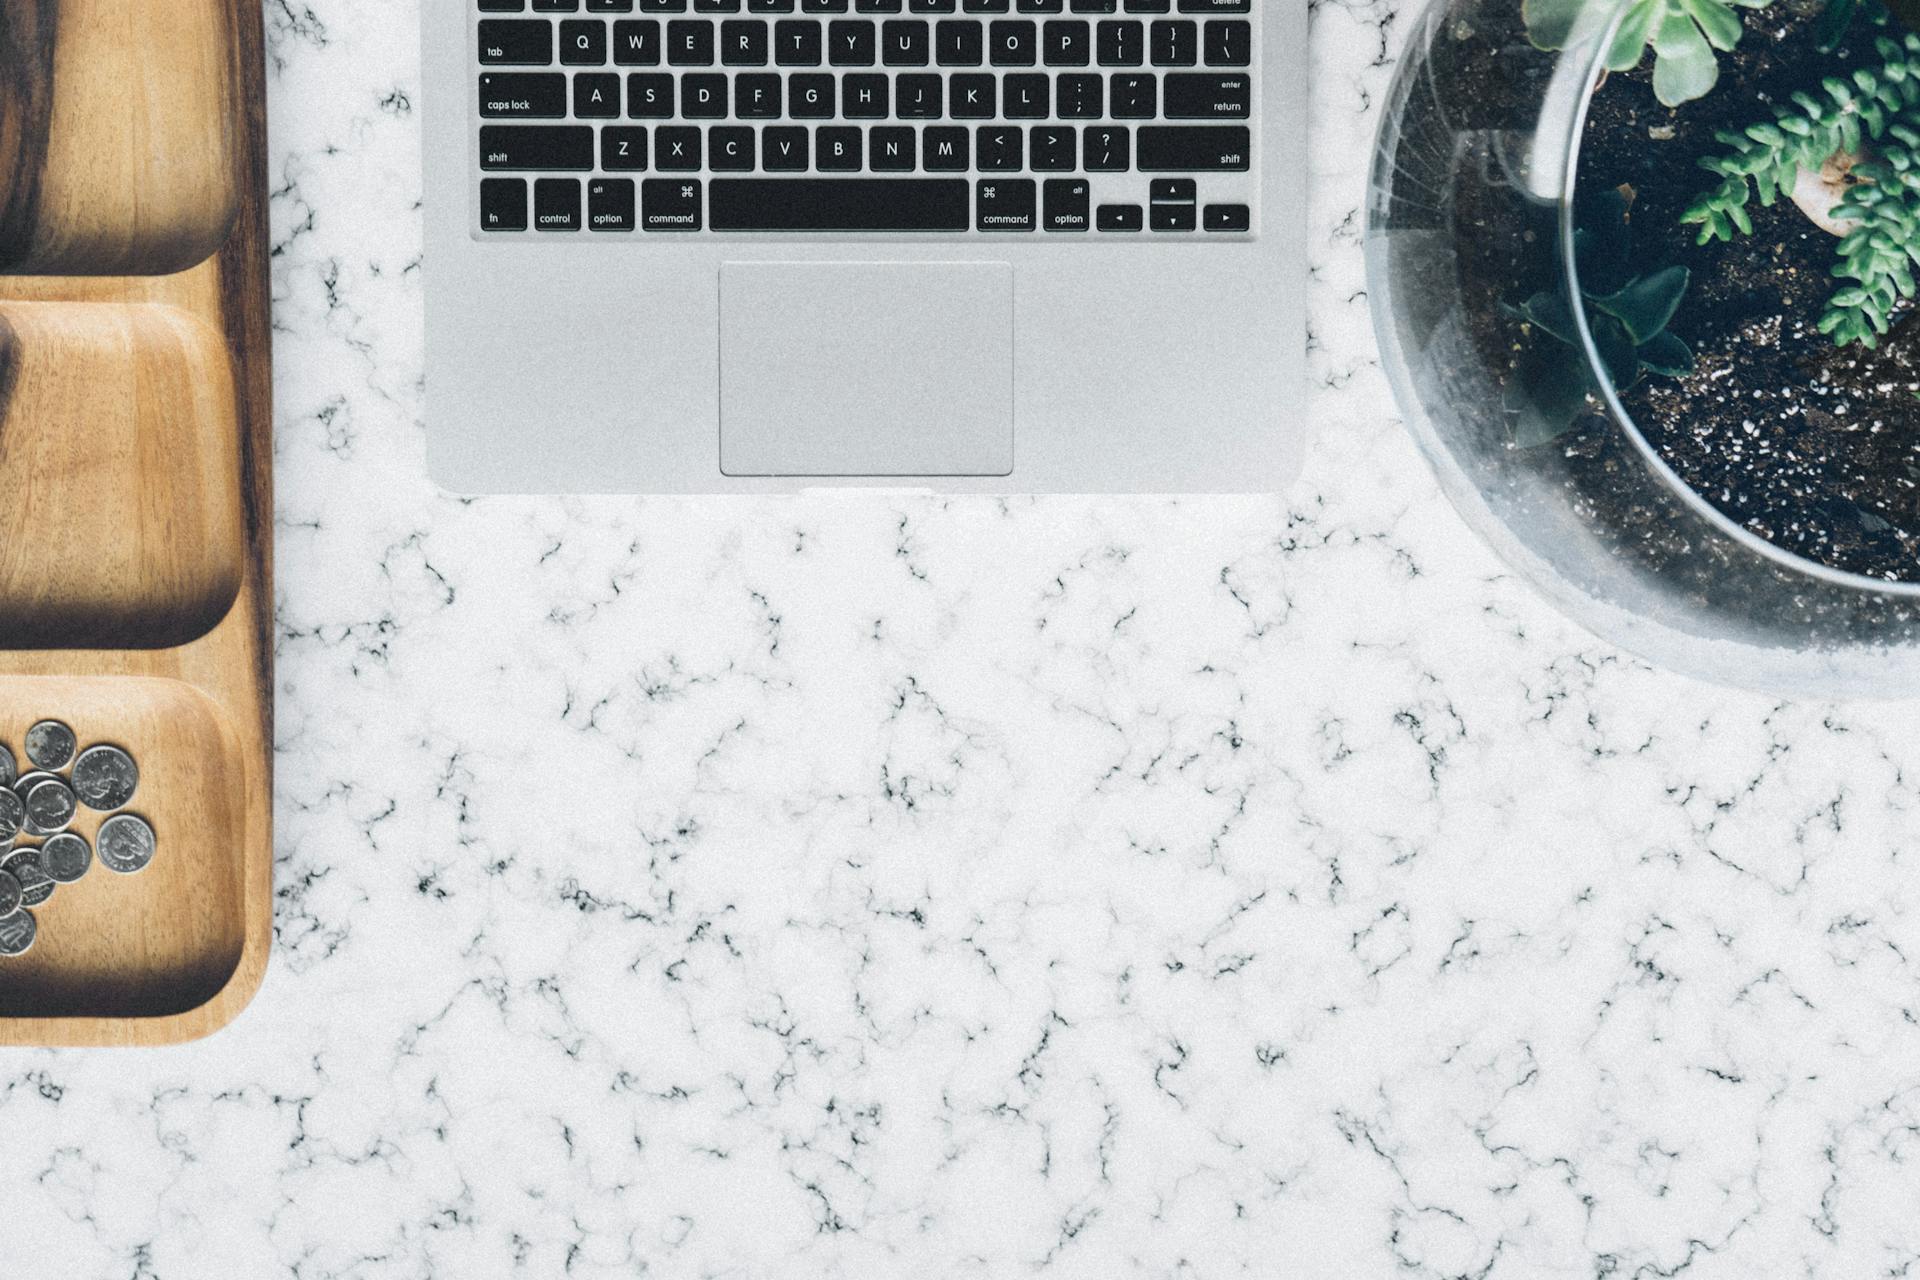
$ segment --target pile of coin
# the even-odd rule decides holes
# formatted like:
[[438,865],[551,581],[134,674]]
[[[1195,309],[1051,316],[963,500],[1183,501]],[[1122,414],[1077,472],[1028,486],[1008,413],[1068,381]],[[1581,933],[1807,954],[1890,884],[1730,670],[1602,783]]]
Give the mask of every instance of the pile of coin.
[[[140,774],[134,758],[123,748],[103,743],[80,750],[72,728],[50,718],[33,724],[23,741],[29,770],[23,774],[10,747],[0,741],[0,957],[21,956],[33,946],[39,928],[32,909],[45,906],[59,887],[82,879],[96,858],[112,872],[133,875],[151,863],[157,845],[154,829],[143,817],[122,812],[138,789]],[[82,807],[111,815],[100,824],[93,844],[69,829]]]

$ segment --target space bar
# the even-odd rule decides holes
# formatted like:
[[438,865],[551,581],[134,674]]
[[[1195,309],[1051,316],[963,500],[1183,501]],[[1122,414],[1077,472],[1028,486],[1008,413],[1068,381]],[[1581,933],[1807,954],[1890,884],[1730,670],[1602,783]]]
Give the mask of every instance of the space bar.
[[709,185],[710,225],[714,231],[827,232],[947,232],[968,230],[970,211],[968,183],[963,179],[713,179]]

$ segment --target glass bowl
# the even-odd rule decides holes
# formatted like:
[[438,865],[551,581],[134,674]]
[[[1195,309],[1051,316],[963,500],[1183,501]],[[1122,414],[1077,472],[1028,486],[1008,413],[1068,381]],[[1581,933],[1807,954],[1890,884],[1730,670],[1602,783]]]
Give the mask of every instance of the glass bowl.
[[1604,428],[1583,430],[1579,449],[1514,443],[1518,391],[1510,384],[1512,327],[1502,302],[1549,282],[1563,292],[1574,275],[1575,182],[1588,102],[1604,71],[1604,53],[1629,0],[1589,0],[1593,18],[1558,52],[1542,52],[1527,41],[1519,0],[1432,0],[1410,37],[1387,100],[1373,160],[1365,244],[1371,304],[1383,359],[1409,426],[1454,507],[1508,565],[1588,630],[1659,665],[1704,679],[1776,694],[1891,698],[1920,696],[1920,584],[1885,582],[1820,565],[1775,546],[1733,522],[1688,487],[1636,428],[1606,376],[1582,308],[1573,306],[1585,355],[1606,406]]

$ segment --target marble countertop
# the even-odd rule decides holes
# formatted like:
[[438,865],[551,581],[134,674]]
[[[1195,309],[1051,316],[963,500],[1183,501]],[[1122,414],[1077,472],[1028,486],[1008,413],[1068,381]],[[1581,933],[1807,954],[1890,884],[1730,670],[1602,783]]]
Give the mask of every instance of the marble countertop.
[[1412,7],[1397,0],[1315,4],[1313,450],[1305,480],[1274,500],[454,500],[423,471],[417,10],[404,0],[271,0],[279,412],[278,948],[258,1002],[225,1033],[177,1051],[0,1053],[0,1274],[25,1277],[968,1277],[1888,1277],[1920,1272],[1920,732],[1911,708],[1783,703],[1663,675],[1567,624],[1501,568],[1446,506],[1399,424],[1371,349],[1358,240],[1367,138]]

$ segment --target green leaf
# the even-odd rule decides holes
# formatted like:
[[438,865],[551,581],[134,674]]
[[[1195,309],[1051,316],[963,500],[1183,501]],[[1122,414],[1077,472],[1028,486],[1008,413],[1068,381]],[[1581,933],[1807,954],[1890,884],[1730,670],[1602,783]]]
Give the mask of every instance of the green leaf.
[[1597,388],[1586,361],[1575,348],[1557,345],[1547,349],[1528,352],[1506,392],[1505,405],[1512,417],[1513,443],[1522,448],[1536,447],[1563,436],[1576,422],[1587,406],[1589,395]]
[[1559,292],[1541,292],[1528,299],[1520,308],[1521,315],[1531,323],[1564,344],[1577,347],[1580,343],[1579,330],[1569,302]]
[[1654,78],[1655,94],[1663,104],[1673,108],[1703,97],[1717,84],[1719,69],[1713,48],[1692,17],[1675,7],[1666,13],[1655,35],[1654,45],[1657,56]]
[[1595,300],[1595,307],[1620,321],[1636,345],[1647,343],[1664,330],[1679,308],[1690,285],[1690,272],[1684,267],[1671,267],[1633,281],[1616,294]]
[[1623,72],[1635,69],[1643,59],[1646,47],[1657,20],[1662,14],[1666,0],[1637,0],[1622,20],[1608,54],[1607,66],[1610,71]]
[[1693,373],[1695,366],[1693,353],[1686,343],[1671,333],[1663,332],[1638,348],[1636,354],[1640,362],[1651,371],[1670,377],[1680,377]]
[[1536,47],[1547,51],[1563,49],[1573,42],[1575,34],[1584,20],[1591,22],[1600,6],[1589,4],[1588,0],[1524,0],[1523,15],[1530,42]]
[[1740,18],[1721,0],[1680,0],[1680,5],[1700,28],[1711,45],[1718,50],[1731,51],[1738,43],[1744,30]]

